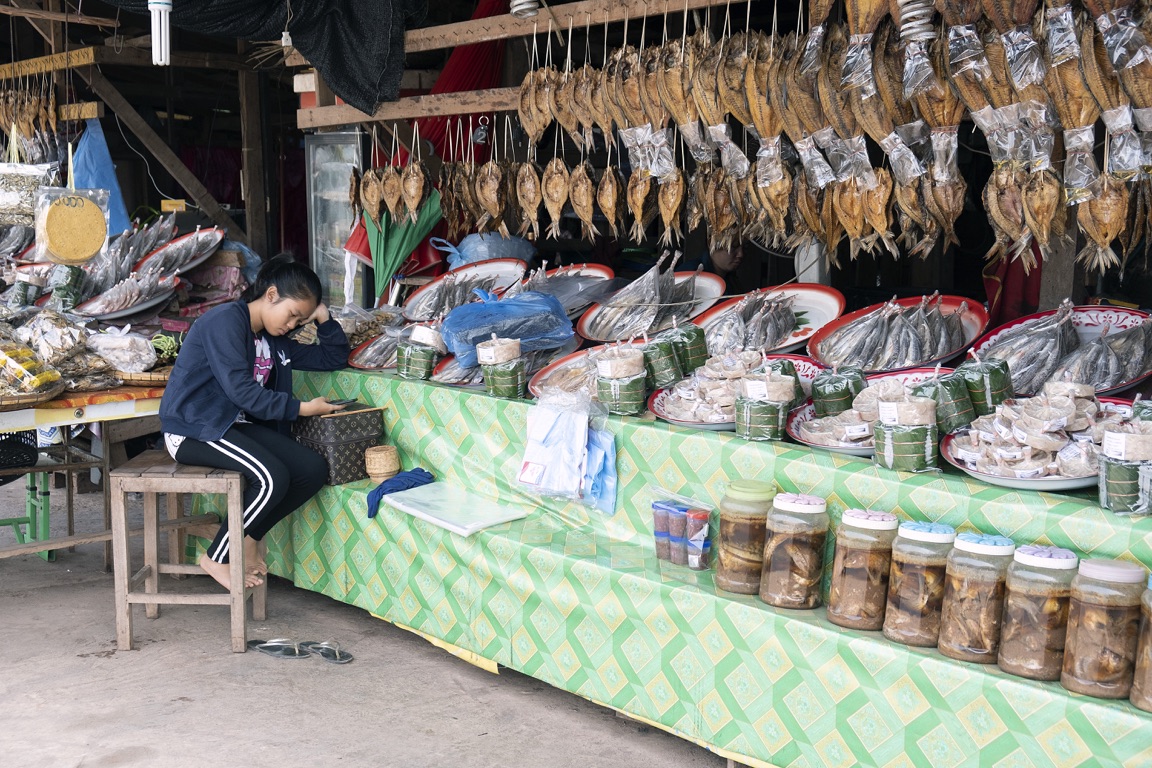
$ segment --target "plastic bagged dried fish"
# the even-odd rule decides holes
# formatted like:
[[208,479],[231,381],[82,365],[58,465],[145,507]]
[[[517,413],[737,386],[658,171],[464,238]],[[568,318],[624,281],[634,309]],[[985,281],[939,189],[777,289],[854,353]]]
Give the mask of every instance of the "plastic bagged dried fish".
[[1125,371],[1125,365],[1106,339],[1111,326],[1106,325],[1099,336],[1060,360],[1058,365],[1050,377],[1049,381],[1060,381],[1069,380],[1074,382],[1092,384],[1097,391],[1111,389],[1122,382]]

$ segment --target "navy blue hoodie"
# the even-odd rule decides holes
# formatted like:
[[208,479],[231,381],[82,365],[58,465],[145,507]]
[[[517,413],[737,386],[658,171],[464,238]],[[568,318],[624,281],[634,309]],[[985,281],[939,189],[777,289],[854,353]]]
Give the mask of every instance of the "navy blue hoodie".
[[288,338],[265,334],[272,355],[272,369],[267,389],[256,381],[253,372],[256,359],[255,342],[247,303],[241,299],[212,309],[194,323],[181,348],[161,402],[160,415],[162,431],[207,442],[220,439],[243,411],[254,421],[274,423],[282,433],[290,433],[290,423],[298,418],[300,402],[291,396],[293,369],[331,371],[346,367],[349,353],[348,341],[339,323],[332,319],[318,326],[319,345],[305,345]]

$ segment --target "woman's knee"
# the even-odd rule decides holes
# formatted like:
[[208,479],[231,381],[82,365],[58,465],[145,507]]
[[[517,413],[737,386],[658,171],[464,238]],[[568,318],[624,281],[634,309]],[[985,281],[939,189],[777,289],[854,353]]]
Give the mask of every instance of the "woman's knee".
[[328,481],[329,469],[327,461],[324,457],[310,450],[306,450],[302,455],[295,469],[294,476],[300,488],[306,493],[309,499]]

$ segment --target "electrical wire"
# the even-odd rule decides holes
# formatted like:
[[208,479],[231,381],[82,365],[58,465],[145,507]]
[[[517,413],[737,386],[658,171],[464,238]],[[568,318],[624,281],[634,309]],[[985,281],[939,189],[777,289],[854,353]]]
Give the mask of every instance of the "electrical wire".
[[[126,145],[130,149],[144,161],[147,175],[157,193],[162,197],[169,200],[176,200],[178,199],[164,193],[159,187],[151,172],[150,165],[147,157],[133,146],[124,133],[121,121],[118,115],[114,115],[118,129]],[[188,208],[200,209],[199,207],[189,202],[185,201]]]

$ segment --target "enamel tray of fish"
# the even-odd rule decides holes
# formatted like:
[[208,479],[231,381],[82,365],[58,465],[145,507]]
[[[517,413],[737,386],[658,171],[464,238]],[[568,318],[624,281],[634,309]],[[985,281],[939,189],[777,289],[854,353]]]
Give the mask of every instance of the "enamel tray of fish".
[[[413,322],[425,322],[445,314],[456,306],[475,300],[472,289],[477,287],[499,294],[523,278],[527,265],[519,259],[501,258],[468,264],[449,271],[414,291],[402,305],[404,318]],[[459,290],[447,296],[450,286],[456,286]]]
[[596,299],[603,295],[604,285],[615,277],[615,271],[606,265],[594,264],[581,264],[554,268],[543,272],[534,271],[520,283],[519,290],[526,291],[539,291],[555,296],[561,303],[571,320],[576,320],[595,302],[587,297],[590,292],[596,294]]
[[363,342],[350,352],[348,360],[348,366],[361,370],[384,370],[396,368],[397,363],[396,354],[399,340],[410,338],[411,332],[410,326],[403,328],[387,328],[384,333]]
[[[1019,396],[1028,396],[1040,391],[1044,381],[1070,373],[1073,381],[1094,385],[1098,394],[1117,393],[1132,387],[1152,375],[1152,325],[1147,312],[1119,307],[1093,306],[1073,306],[1068,301],[1059,308],[1023,317],[996,328],[983,336],[973,346],[973,352],[981,357],[1004,359],[1012,372],[1014,392]],[[1057,326],[1076,331],[1057,340]],[[1044,369],[1037,371],[1032,364],[1042,365]],[[1029,341],[1023,334],[1031,335],[1035,341]],[[1066,315],[1069,325],[1061,325]]]
[[987,312],[980,303],[964,297],[934,294],[929,296],[898,299],[869,306],[843,316],[829,323],[813,334],[807,346],[809,356],[826,367],[853,365],[869,373],[893,372],[936,365],[963,353],[986,329],[989,319]]
[[[870,441],[867,445],[858,443],[848,444],[826,444],[808,441],[800,436],[800,424],[815,420],[815,408],[810,397],[803,405],[790,413],[786,426],[786,431],[789,437],[796,442],[812,448],[850,455],[865,457],[871,457],[874,452],[874,446]],[[882,373],[866,376],[869,383],[885,379],[894,378],[902,382],[906,388],[916,385],[940,375],[951,373],[953,369],[940,367],[942,368],[917,368],[898,372]]]
[[75,307],[77,313],[99,321],[105,321],[123,319],[164,305],[171,299],[179,285],[178,281],[174,286],[163,291],[156,295],[133,306],[97,315],[87,315],[85,308],[92,305],[103,297],[95,297]]
[[[675,312],[675,307],[669,311],[659,312],[651,327],[626,332],[618,339],[600,330],[613,324],[610,319],[613,313],[620,313],[622,320],[629,316],[635,316],[637,308],[609,306],[611,299],[603,304],[595,304],[582,315],[577,325],[577,332],[585,339],[602,342],[612,342],[647,332],[650,336],[673,326],[674,320],[678,317],[680,322],[690,321],[713,306],[724,293],[726,282],[715,274],[693,271],[680,271],[674,273],[677,287],[683,287],[686,281],[691,279],[695,281],[691,298],[693,302],[686,311]],[[667,306],[660,310],[670,310]]]
[[[734,419],[723,421],[700,421],[677,419],[669,414],[668,401],[674,391],[674,387],[656,390],[648,399],[648,410],[660,420],[679,426],[712,431],[728,431],[736,429]],[[765,362],[776,360],[789,360],[793,363],[805,395],[810,395],[813,380],[824,368],[810,358],[798,355],[784,354],[773,354],[764,356]]]
[[181,275],[200,265],[214,254],[224,239],[226,234],[222,229],[215,227],[207,229],[201,229],[175,238],[166,244],[154,250],[135,264],[134,271],[138,272],[155,271],[163,275]]
[[[433,370],[431,381],[455,387],[476,389],[485,387],[480,365],[473,368],[463,368],[457,364],[455,355],[447,355],[439,361]],[[560,347],[554,350],[540,350],[524,353],[527,363],[527,374],[531,377],[548,365],[578,350],[585,341],[575,334]]]
[[[1090,488],[1098,485],[1099,475],[1095,474],[1078,477],[1053,477],[1025,478],[1009,477],[977,471],[954,456],[954,445],[956,438],[964,434],[964,430],[960,430],[956,433],[945,436],[941,442],[940,452],[942,457],[952,466],[974,478],[995,486],[1011,489],[1054,492]],[[1105,406],[1110,406],[1115,409],[1131,411],[1132,400],[1108,397],[1099,397],[1098,401]]]
[[[615,345],[601,345],[582,349],[571,353],[547,365],[529,379],[528,386],[529,393],[534,397],[539,399],[546,389],[554,387],[567,392],[575,392],[584,389],[590,392],[592,399],[596,399],[596,382],[595,357]],[[644,341],[621,342],[633,346],[643,347]]]
[[[718,337],[744,333],[744,349],[763,349],[767,352],[787,352],[801,348],[818,331],[843,314],[846,304],[844,294],[833,288],[819,284],[798,283],[784,286],[763,288],[719,303],[694,319],[693,323],[705,329],[710,353],[715,354],[725,347]],[[755,315],[773,310],[772,303],[791,298],[789,310],[794,317],[793,327],[770,332],[765,323],[757,323]],[[732,316],[739,316],[738,323]]]

